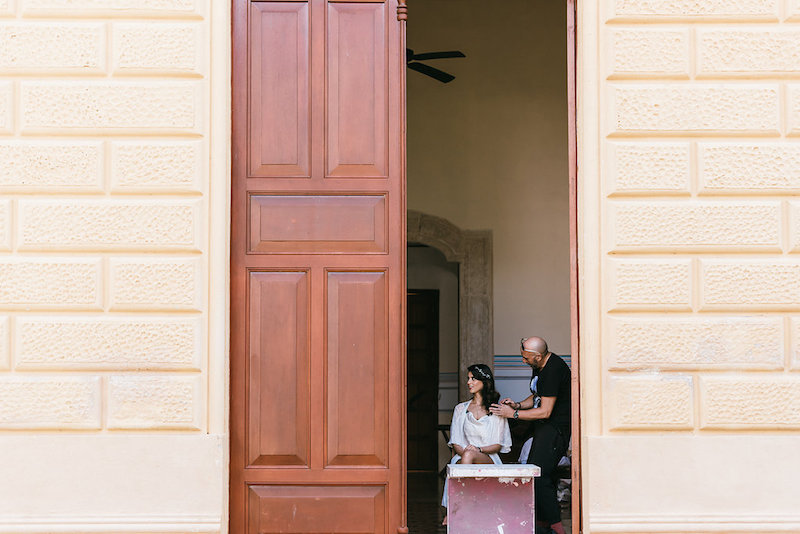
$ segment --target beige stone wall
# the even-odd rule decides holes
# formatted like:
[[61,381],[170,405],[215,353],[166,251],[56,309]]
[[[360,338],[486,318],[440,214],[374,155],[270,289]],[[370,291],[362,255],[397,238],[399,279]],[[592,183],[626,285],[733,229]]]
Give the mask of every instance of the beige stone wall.
[[[226,317],[228,100],[229,6],[200,0],[0,0],[0,417],[0,472],[6,473],[0,492],[0,532],[215,532],[220,529],[225,493],[225,361]],[[212,57],[212,41],[222,44]]]
[[557,353],[570,354],[569,276],[568,159],[566,78],[566,11],[560,0],[501,0],[488,9],[486,2],[478,0],[416,0],[408,27],[408,46],[418,52],[461,49],[468,57],[427,62],[456,76],[447,86],[411,70],[408,74],[408,208],[441,217],[466,230],[492,230],[493,253],[494,354],[517,355],[521,336],[543,335]]
[[787,0],[605,0],[579,3],[579,124],[582,384],[586,498],[583,518],[590,532],[749,532],[800,531],[796,484],[800,470],[796,452],[800,446],[800,354],[798,350],[800,299],[799,215],[800,167],[800,4]]
[[[0,474],[0,532],[220,532],[226,522],[226,297],[230,38],[228,2],[204,0],[0,0]],[[585,532],[800,532],[796,485],[800,475],[800,204],[795,198],[800,190],[800,3],[794,0],[578,0],[582,420]]]

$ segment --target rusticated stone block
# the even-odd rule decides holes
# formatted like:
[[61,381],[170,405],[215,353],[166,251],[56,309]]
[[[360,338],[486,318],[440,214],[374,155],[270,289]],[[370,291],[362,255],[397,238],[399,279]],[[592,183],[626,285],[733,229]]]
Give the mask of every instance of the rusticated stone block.
[[119,74],[190,73],[199,74],[201,70],[201,54],[204,49],[200,23],[160,23],[144,22],[142,23],[120,23],[113,26],[113,44],[114,72]]
[[792,318],[790,330],[791,334],[791,367],[796,370],[800,369],[800,318]]
[[97,310],[102,308],[102,295],[101,260],[62,260],[20,259],[0,259],[0,309],[26,310],[31,309],[58,309]]
[[156,259],[152,260],[128,258],[115,258],[110,260],[111,310],[140,310],[144,309],[165,310],[169,309],[180,310],[200,310],[202,300],[202,284],[201,265],[197,259]]
[[201,190],[200,180],[203,176],[202,157],[202,146],[200,141],[173,141],[165,142],[121,141],[112,143],[111,162],[112,190],[122,192],[168,191],[175,192],[197,192]]
[[789,218],[789,236],[791,252],[800,252],[800,202],[788,202]]
[[200,425],[202,398],[200,375],[166,375],[118,375],[109,378],[108,406],[108,427],[115,429],[163,428],[198,429]]
[[11,247],[12,222],[11,205],[11,200],[0,200],[0,251],[9,251]]
[[5,133],[12,133],[14,126],[13,112],[14,108],[13,101],[13,85],[9,82],[0,82],[0,134]]
[[728,309],[735,310],[800,310],[800,262],[780,260],[701,260],[701,292],[702,308],[710,310]]
[[778,16],[779,5],[777,0],[739,0],[735,2],[728,0],[613,0],[607,3],[613,8],[612,15],[624,19],[678,19],[690,21],[700,18],[723,19],[755,19],[776,20]]
[[17,349],[16,368],[30,370],[34,369],[71,370],[76,369],[165,370],[199,370],[202,342],[200,318],[75,317],[71,318],[41,317],[28,317],[22,316],[17,318],[15,345]]
[[195,201],[174,201],[68,200],[47,201],[21,200],[19,204],[19,241],[21,250],[93,250],[97,249],[120,250],[199,250],[200,205]]
[[103,72],[105,68],[105,26],[101,23],[8,22],[0,24],[0,42],[4,43],[0,50],[0,72],[15,73],[19,72],[64,73],[74,74],[79,73],[95,74]]
[[787,10],[789,16],[788,20],[793,21],[800,20],[800,0],[789,0],[789,5]]
[[609,163],[608,174],[610,192],[619,194],[640,193],[652,193],[690,194],[690,143],[652,143],[640,142],[634,143],[612,142],[608,144]]
[[10,365],[10,329],[9,325],[10,319],[6,316],[0,316],[0,370],[8,370]]
[[782,369],[784,362],[784,335],[783,320],[778,317],[747,318],[731,317],[699,318],[693,316],[677,318],[608,318],[609,363],[612,367],[633,368],[685,369],[698,368],[729,368]]
[[612,246],[614,251],[639,250],[677,250],[758,249],[780,251],[781,208],[778,202],[638,202],[614,202],[609,205],[610,219],[608,229]]
[[22,3],[23,14],[28,15],[47,16],[51,15],[62,16],[72,16],[103,15],[111,17],[168,16],[176,16],[199,15],[201,0],[82,0],[78,2],[71,0],[17,0]]
[[101,402],[99,377],[69,376],[30,376],[17,373],[0,376],[0,429],[97,429],[101,427],[100,420]]
[[652,428],[687,429],[692,428],[694,423],[693,408],[693,382],[691,376],[679,375],[653,375],[614,376],[609,379],[608,388],[610,411],[609,420],[611,429],[643,429]]
[[103,187],[103,168],[102,143],[98,141],[77,142],[24,140],[0,142],[0,191],[25,192],[42,191],[53,192],[101,192]]
[[707,376],[701,378],[701,419],[703,428],[800,428],[800,377],[781,374],[764,374],[755,376]]
[[771,84],[758,85],[754,84],[636,84],[616,85],[610,86],[611,118],[610,131],[620,133],[704,133],[715,132],[733,134],[764,134],[777,135],[780,130],[780,118],[779,91],[777,85]]
[[605,287],[609,288],[608,305],[611,310],[662,309],[687,311],[691,309],[691,294],[692,280],[690,260],[609,260],[608,265],[608,278]]
[[626,29],[612,29],[608,38],[611,49],[610,59],[611,75],[620,77],[631,76],[645,76],[652,75],[689,78],[689,31],[685,29],[668,30],[638,29]]
[[788,98],[787,106],[789,135],[800,135],[800,84],[787,85],[787,92]]
[[800,145],[792,143],[700,143],[699,148],[699,179],[701,192],[706,193],[772,193],[778,191],[795,192],[800,191]]
[[21,83],[21,104],[22,130],[27,133],[68,131],[152,133],[161,132],[191,133],[199,132],[202,125],[200,118],[201,102],[201,86],[198,82],[180,81],[155,81],[149,82],[133,81],[49,82],[31,81]]
[[718,75],[774,73],[800,73],[800,31],[792,29],[778,29],[738,30],[710,30],[698,32],[698,75]]

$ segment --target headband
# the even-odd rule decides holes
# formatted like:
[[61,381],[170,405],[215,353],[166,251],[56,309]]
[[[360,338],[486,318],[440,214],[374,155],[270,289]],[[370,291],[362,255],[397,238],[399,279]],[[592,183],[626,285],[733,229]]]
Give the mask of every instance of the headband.
[[480,374],[483,379],[492,380],[493,380],[492,376],[481,368],[481,367],[476,366],[472,369],[475,371],[479,374]]

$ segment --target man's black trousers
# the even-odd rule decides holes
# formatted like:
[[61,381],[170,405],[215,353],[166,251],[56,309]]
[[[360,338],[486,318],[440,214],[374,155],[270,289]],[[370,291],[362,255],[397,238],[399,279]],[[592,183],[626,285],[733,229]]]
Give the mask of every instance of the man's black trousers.
[[560,459],[565,455],[569,439],[552,424],[543,424],[535,426],[532,447],[526,463],[538,465],[541,470],[541,476],[535,479],[535,512],[536,520],[551,524],[561,521],[561,516],[556,491],[558,480],[556,471]]

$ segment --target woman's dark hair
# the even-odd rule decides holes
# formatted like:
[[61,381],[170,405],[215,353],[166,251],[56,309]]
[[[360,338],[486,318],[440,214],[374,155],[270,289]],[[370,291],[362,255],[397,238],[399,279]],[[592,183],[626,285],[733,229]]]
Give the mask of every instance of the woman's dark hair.
[[[488,412],[491,405],[497,403],[500,397],[499,393],[495,389],[495,381],[491,370],[486,364],[475,364],[468,367],[468,372],[472,373],[473,377],[483,383],[483,388],[481,392],[483,406]],[[492,415],[490,411],[488,415]]]

